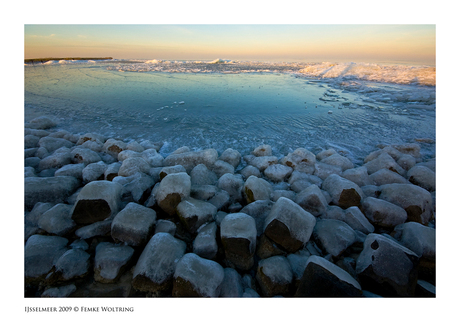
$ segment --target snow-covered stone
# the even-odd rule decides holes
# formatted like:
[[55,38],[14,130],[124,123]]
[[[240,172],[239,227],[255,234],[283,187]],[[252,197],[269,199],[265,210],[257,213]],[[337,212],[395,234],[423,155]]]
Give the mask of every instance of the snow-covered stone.
[[331,195],[333,204],[339,206],[343,208],[347,208],[353,206],[359,206],[364,196],[362,191],[360,187],[353,182],[344,178],[343,178],[336,174],[330,174],[324,181],[322,185],[322,189],[326,191]]
[[181,221],[189,232],[193,234],[197,232],[198,228],[204,224],[213,220],[217,212],[217,208],[210,203],[189,197],[183,199],[177,206],[177,213]]
[[243,292],[242,279],[241,277],[235,269],[226,267],[228,268],[224,268],[224,278],[221,287],[220,297],[227,298],[239,298],[243,296]]
[[102,242],[97,245],[95,252],[94,265],[94,280],[101,283],[113,283],[123,274],[129,263],[134,253],[134,249],[129,246],[121,244],[115,244],[108,242]]
[[363,186],[372,184],[372,182],[369,177],[369,175],[367,171],[367,167],[362,166],[354,168],[345,170],[341,175],[343,177],[355,183],[356,184],[361,187]]
[[423,188],[430,192],[435,191],[436,189],[436,177],[435,173],[427,167],[415,165],[407,172],[407,177],[410,182]]
[[228,148],[223,152],[219,158],[219,160],[225,161],[226,162],[233,166],[235,169],[240,164],[241,160],[241,155],[238,151],[231,148]]
[[72,206],[67,204],[59,203],[44,213],[39,217],[38,223],[38,227],[44,230],[50,234],[61,236],[65,236],[71,232],[75,226],[75,222],[71,218],[71,214]]
[[87,183],[90,182],[104,179],[104,174],[107,169],[108,166],[103,161],[99,161],[99,162],[88,164],[82,171],[82,176],[83,182]]
[[24,179],[24,185],[25,209],[32,209],[34,205],[39,202],[64,203],[69,196],[74,192],[75,192],[79,185],[79,180],[73,177],[67,176],[61,176],[57,177],[28,177]]
[[242,193],[244,182],[241,175],[235,174],[231,174],[227,173],[222,176],[218,179],[217,186],[220,189],[227,191],[232,201],[240,201],[242,198]]
[[218,245],[216,239],[217,226],[215,222],[211,222],[202,227],[198,230],[198,234],[193,243],[193,252],[199,256],[203,258],[210,259],[214,259],[218,251]]
[[397,173],[388,169],[384,168],[377,171],[370,175],[369,178],[370,179],[372,184],[379,186],[386,184],[396,183],[400,183],[404,184],[409,182],[404,178],[404,177]]
[[286,258],[282,256],[273,256],[259,261],[257,271],[256,277],[263,295],[268,297],[272,297],[276,295],[280,295],[284,296],[289,295],[291,283],[293,279],[293,275],[290,264]]
[[315,226],[313,233],[314,238],[318,245],[320,245],[323,250],[335,257],[339,256],[350,246],[356,241],[356,235],[353,229],[346,223],[342,221],[333,219],[324,219],[322,220],[318,220]]
[[269,200],[272,192],[273,194],[273,188],[270,183],[265,180],[261,178],[258,178],[254,176],[250,176],[244,184],[244,194],[248,203],[253,202],[257,200]]
[[70,151],[71,159],[73,163],[82,163],[86,165],[93,163],[98,162],[102,160],[99,154],[96,152],[88,148],[80,147],[76,147]]
[[299,148],[297,149],[280,160],[281,164],[291,167],[295,170],[309,174],[313,174],[315,170],[316,157],[313,153],[304,148]]
[[363,212],[366,217],[373,225],[385,228],[391,228],[403,223],[407,220],[407,214],[405,210],[399,206],[384,200],[372,197],[368,197],[363,200],[362,206]]
[[240,212],[244,213],[254,218],[256,225],[257,232],[257,236],[260,236],[263,232],[266,218],[270,212],[274,202],[267,200],[258,200],[251,203],[242,208]]
[[155,195],[157,202],[161,209],[170,215],[174,215],[177,207],[180,202],[184,199],[190,196],[191,187],[191,183],[190,176],[186,173],[181,172],[168,175],[160,182],[158,189]]
[[320,216],[326,213],[328,203],[324,195],[320,189],[317,185],[312,184],[307,188],[303,190],[296,195],[295,202],[301,206],[302,208],[316,217]]
[[222,160],[217,160],[212,166],[211,168],[214,173],[216,173],[216,174],[218,178],[227,173],[234,174],[235,170],[233,166],[230,164]]
[[176,154],[171,154],[164,159],[164,166],[171,166],[181,164],[186,170],[188,174],[193,168],[199,164],[203,164],[210,168],[217,161],[218,155],[217,151],[214,149],[206,149],[199,151],[195,152],[193,151]]
[[267,167],[264,171],[264,175],[270,180],[274,182],[278,182],[285,181],[285,179],[289,177],[293,171],[294,170],[290,167],[280,164],[274,164]]
[[82,172],[86,165],[82,164],[69,164],[62,167],[56,171],[54,175],[57,176],[70,176],[74,177],[78,179],[82,179]]

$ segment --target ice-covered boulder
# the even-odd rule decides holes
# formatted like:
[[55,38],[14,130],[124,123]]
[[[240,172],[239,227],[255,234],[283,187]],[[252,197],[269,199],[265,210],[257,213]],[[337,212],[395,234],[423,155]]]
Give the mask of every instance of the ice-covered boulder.
[[147,244],[139,258],[133,272],[133,277],[132,284],[134,288],[142,292],[159,293],[172,288],[173,276],[178,262],[184,255],[186,248],[185,242],[175,238],[171,234],[161,232],[154,235]]
[[255,148],[252,152],[253,155],[257,157],[266,156],[272,156],[272,149],[270,145],[264,144],[266,145],[261,145]]
[[38,165],[38,170],[41,171],[52,168],[60,168],[65,165],[71,163],[71,158],[70,153],[68,148],[64,147],[62,147],[53,152],[52,154],[46,157],[41,160],[40,161]]
[[73,149],[72,149],[70,153],[71,155],[71,159],[73,163],[82,163],[86,165],[93,163],[98,162],[102,160],[99,154],[96,152],[90,149],[82,147],[77,147]]
[[299,285],[295,294],[296,297],[360,297],[362,294],[361,285],[347,272],[336,265],[321,257],[313,255],[308,258],[305,270],[300,280]]
[[404,176],[406,171],[400,166],[396,162],[388,153],[384,152],[382,152],[378,157],[364,164],[364,165],[367,169],[370,175],[380,170],[381,169],[387,169],[396,172],[401,175]]
[[410,182],[423,188],[430,192],[435,191],[436,189],[436,177],[435,173],[427,167],[423,166],[415,165],[407,173],[407,177]]
[[321,161],[326,158],[334,154],[337,154],[337,151],[335,149],[331,148],[324,150],[316,154],[316,159],[317,161]]
[[412,156],[407,154],[402,154],[397,160],[398,165],[400,165],[403,169],[407,171],[411,169],[416,163],[416,159]]
[[82,179],[82,172],[86,165],[82,164],[69,164],[62,167],[56,171],[54,175],[57,176],[70,176],[74,177],[78,179]]
[[226,267],[228,268],[224,268],[224,278],[222,282],[221,287],[220,297],[227,298],[238,298],[242,297],[243,293],[242,279],[238,272],[235,269]]
[[108,181],[112,181],[114,178],[118,176],[118,172],[121,166],[121,163],[119,162],[115,162],[110,164],[109,164],[105,172],[104,173],[104,179]]
[[259,261],[256,276],[256,278],[261,289],[263,295],[267,297],[272,297],[278,295],[284,296],[289,295],[291,285],[293,278],[293,274],[288,260],[282,256],[273,256]]
[[169,174],[175,173],[186,172],[185,168],[181,165],[174,165],[176,166],[171,166],[163,167],[159,173],[160,180],[164,179],[163,178]]
[[363,288],[382,296],[414,296],[417,279],[417,272],[418,256],[414,252],[391,239],[381,235],[372,233],[368,235],[364,242],[364,248],[357,260],[356,267],[356,272]]
[[168,220],[160,219],[161,220],[157,220],[155,227],[155,234],[162,232],[172,234],[170,235],[174,236],[177,228],[176,224],[173,222]]
[[170,215],[174,215],[177,207],[180,202],[184,199],[190,196],[191,187],[191,183],[190,176],[186,173],[181,172],[168,175],[159,183],[158,189],[155,195],[157,202],[161,209]]
[[324,180],[322,185],[322,189],[326,191],[331,195],[333,204],[339,206],[343,208],[347,208],[353,206],[359,206],[364,196],[362,191],[360,187],[353,182],[344,178],[343,178],[336,174],[331,174]]
[[174,278],[172,295],[175,297],[217,297],[220,295],[221,285],[224,279],[224,270],[221,265],[216,262],[210,260],[204,259],[193,253],[188,253],[182,257],[178,263],[174,274]]
[[304,209],[316,217],[320,216],[326,213],[328,203],[324,195],[320,189],[317,185],[312,184],[308,187],[297,194],[295,198],[295,202],[301,206]]
[[421,146],[417,143],[405,143],[407,144],[394,145],[390,146],[392,147],[398,151],[403,154],[408,154],[412,156],[417,159],[418,158],[420,158],[421,154],[420,156]]
[[361,211],[359,207],[355,206],[352,206],[343,211],[343,221],[349,225],[353,229],[361,232],[367,234],[374,232],[374,227],[365,216]]
[[332,174],[341,175],[342,173],[342,168],[338,166],[329,164],[322,162],[316,162],[314,166],[314,170],[313,174],[318,177],[322,180],[324,180],[329,176]]
[[251,176],[261,177],[261,173],[259,169],[251,165],[248,165],[239,171],[240,174],[246,179],[250,177]]
[[320,160],[322,162],[331,165],[335,166],[340,167],[342,171],[343,171],[354,168],[354,166],[352,162],[347,158],[337,153],[333,154]]
[[86,183],[99,180],[103,180],[104,178],[104,174],[107,169],[108,165],[102,161],[97,162],[89,164],[82,170],[82,178],[84,183]]
[[218,155],[217,151],[214,149],[206,149],[199,151],[195,152],[193,151],[176,154],[171,154],[165,158],[163,162],[165,166],[171,166],[181,164],[186,170],[188,174],[193,168],[199,164],[204,164],[209,168],[217,161]]
[[425,225],[430,221],[433,215],[433,203],[431,195],[428,191],[418,186],[411,184],[398,184],[391,184],[380,186],[381,193],[379,199],[385,200],[401,207],[407,212],[407,220],[421,223]]
[[211,259],[211,260],[215,258],[218,251],[218,245],[216,239],[217,226],[215,222],[211,222],[203,226],[198,230],[198,234],[193,242],[193,252],[202,258]]
[[362,206],[363,212],[366,217],[373,225],[385,228],[391,228],[403,223],[407,220],[407,214],[405,210],[399,206],[384,200],[372,197],[368,197],[363,200]]
[[249,215],[242,213],[235,213],[225,216],[220,225],[220,235],[224,250],[226,259],[237,268],[243,270],[248,270],[254,265],[254,259],[253,257],[256,249],[256,244],[257,232],[255,220]]
[[50,274],[46,276],[46,281],[51,284],[68,281],[76,279],[85,277],[89,273],[90,263],[90,254],[79,248],[75,248],[67,251],[61,255],[54,265],[54,268]]
[[77,288],[74,283],[58,287],[52,287],[47,289],[42,293],[41,297],[44,298],[64,298],[69,297],[72,293],[76,291]]
[[125,142],[111,138],[106,141],[105,142],[102,148],[102,152],[104,152],[108,154],[117,159],[119,153],[124,150],[126,149],[127,145]]
[[244,158],[249,165],[256,167],[259,171],[263,172],[265,169],[271,165],[279,163],[278,162],[278,158],[275,156],[261,156],[257,157],[253,155],[249,155],[251,156],[245,156]]
[[199,200],[206,201],[210,199],[215,196],[215,195],[218,191],[218,188],[214,185],[192,185],[191,188],[191,197]]
[[284,197],[293,200],[295,200],[296,194],[294,191],[286,190],[274,190],[272,194],[270,195],[270,199],[274,202],[276,202],[279,198]]
[[270,180],[274,182],[278,182],[285,181],[285,179],[289,177],[293,171],[294,170],[290,167],[280,164],[274,164],[267,167],[264,171],[264,175]]
[[55,236],[33,235],[26,242],[24,250],[24,271],[26,284],[39,282],[45,278],[61,255],[65,253],[68,249],[67,247],[68,241],[66,238]]
[[242,196],[242,193],[244,182],[241,175],[235,174],[231,174],[227,173],[222,176],[218,179],[217,186],[220,189],[227,191],[232,201],[237,201],[241,200]]
[[59,203],[41,215],[38,220],[38,227],[44,230],[50,234],[61,236],[65,236],[71,232],[75,226],[75,222],[71,218],[71,214],[72,206],[67,204]]
[[182,200],[177,206],[177,213],[180,220],[188,231],[193,234],[197,232],[198,228],[204,224],[213,220],[217,212],[217,208],[211,203],[187,197]]
[[226,162],[233,166],[235,169],[240,164],[241,160],[241,155],[238,151],[231,148],[228,148],[223,152],[219,158],[219,160],[225,161]]
[[388,169],[384,168],[377,171],[370,175],[369,178],[374,185],[379,186],[386,184],[397,183],[402,183],[404,184],[409,182],[404,178],[404,177],[397,173]]
[[148,174],[151,167],[150,166],[147,161],[146,162],[143,158],[135,157],[131,157],[126,159],[122,162],[121,168],[120,166],[118,173],[120,176],[124,176],[127,177],[133,175],[138,172],[142,172]]
[[24,179],[24,185],[25,209],[32,209],[34,205],[39,202],[64,203],[69,196],[76,191],[80,183],[78,179],[68,176],[62,176],[58,177],[28,177]]
[[42,137],[39,141],[39,147],[43,147],[44,148],[49,152],[51,153],[58,149],[62,147],[70,148],[74,146],[74,144],[66,139],[49,137],[50,136],[45,136],[47,137]]
[[235,170],[235,168],[230,164],[222,160],[217,160],[211,167],[212,171],[216,174],[218,178],[227,173],[234,174]]
[[372,184],[372,182],[369,177],[369,175],[367,171],[367,167],[362,166],[354,168],[345,170],[341,175],[343,177],[355,183],[356,184],[361,187],[363,186]]
[[309,240],[316,222],[316,220],[314,216],[306,211],[293,201],[282,196],[273,206],[265,221],[264,228],[264,234],[289,252],[295,252],[302,248]]
[[39,116],[41,117],[34,118],[24,125],[26,128],[37,129],[48,129],[56,126],[57,124],[54,120],[48,117],[44,116]]
[[89,239],[98,236],[110,236],[112,220],[102,220],[104,221],[99,221],[82,227],[75,231],[75,235],[82,239]]
[[280,160],[281,164],[291,167],[295,170],[309,174],[313,174],[315,170],[316,157],[313,153],[304,148],[299,148]]
[[[120,207],[123,187],[119,184],[107,181],[93,181],[83,187],[77,197],[77,199],[72,212],[72,219],[78,224],[89,224],[103,220],[117,213]],[[68,178],[66,177],[57,177],[60,178]]]
[[271,184],[262,178],[258,178],[254,176],[250,176],[244,184],[244,194],[248,203],[253,202],[257,200],[269,200],[272,192],[273,194],[273,188]]
[[190,173],[191,180],[191,184],[194,185],[215,185],[217,182],[218,178],[216,174],[207,168],[207,166],[203,164],[198,164],[198,165],[194,167]]
[[143,206],[133,202],[130,202],[117,214],[113,220],[111,227],[111,236],[115,242],[121,242],[131,246],[141,246],[145,244],[153,231],[156,220],[156,212],[152,209]]
[[336,257],[341,255],[344,251],[356,241],[356,235],[353,229],[346,223],[342,221],[333,219],[321,219],[323,220],[318,220],[314,228],[313,233],[314,238],[318,245],[326,252]]
[[143,151],[140,155],[151,167],[161,167],[163,166],[164,158],[161,154],[158,153],[156,149],[151,148]]
[[135,250],[129,246],[122,244],[116,244],[108,242],[101,242],[96,246],[94,262],[94,280],[101,283],[114,283],[123,274],[129,264]]
[[266,218],[270,212],[274,202],[267,200],[258,200],[249,204],[242,208],[240,212],[244,213],[254,218],[256,224],[257,232],[257,236],[260,236],[263,232]]
[[127,177],[119,176],[113,178],[112,182],[118,183],[122,185],[126,190],[130,192],[132,196],[134,201],[141,204],[147,199],[151,192],[151,190],[155,183],[154,179],[150,176],[144,173],[140,172],[136,172],[136,173],[132,175]]

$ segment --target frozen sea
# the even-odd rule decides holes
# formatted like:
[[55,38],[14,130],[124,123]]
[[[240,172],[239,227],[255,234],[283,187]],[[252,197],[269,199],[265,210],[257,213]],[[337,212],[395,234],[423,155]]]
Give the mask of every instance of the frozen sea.
[[243,156],[262,144],[271,144],[274,155],[283,156],[301,146],[315,153],[332,147],[359,165],[365,156],[380,144],[396,144],[420,142],[424,157],[435,157],[435,140],[436,98],[435,67],[388,64],[350,63],[275,63],[230,61],[218,59],[214,61],[109,60],[105,61],[52,61],[44,63],[25,64],[25,122],[42,115],[55,118],[59,129],[82,134],[91,132],[118,139],[142,141],[146,139],[165,142],[160,152],[165,156],[183,145],[195,150],[214,148],[220,153],[229,148],[237,149]]

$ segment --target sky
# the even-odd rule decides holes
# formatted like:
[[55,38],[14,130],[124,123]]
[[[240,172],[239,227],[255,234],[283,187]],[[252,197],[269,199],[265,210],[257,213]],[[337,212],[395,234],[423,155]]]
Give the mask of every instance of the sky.
[[119,59],[203,60],[225,59],[238,60],[322,62],[320,61],[349,62],[411,63],[435,65],[436,57],[436,24],[361,24],[357,25],[345,24],[178,24],[148,24],[136,25],[130,24],[108,25],[75,24],[71,25],[57,24],[24,24],[24,58],[67,57],[111,57]]

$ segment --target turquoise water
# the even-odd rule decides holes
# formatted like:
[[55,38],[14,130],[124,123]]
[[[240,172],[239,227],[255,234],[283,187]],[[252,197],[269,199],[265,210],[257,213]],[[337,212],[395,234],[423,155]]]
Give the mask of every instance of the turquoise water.
[[[408,85],[359,81],[347,79],[317,79],[290,72],[201,73],[157,71],[137,72],[121,71],[117,64],[105,63],[80,63],[25,66],[25,121],[41,115],[53,116],[57,119],[60,128],[76,133],[96,132],[113,138],[160,141],[166,142],[161,153],[167,154],[182,146],[188,146],[193,149],[216,148],[220,153],[227,148],[234,148],[245,154],[260,144],[270,144],[277,155],[284,155],[300,146],[316,151],[333,147],[357,162],[375,148],[377,144],[394,144],[410,142],[418,138],[435,139],[435,88],[431,86]],[[427,155],[434,155],[435,149],[434,143],[422,147]]]

